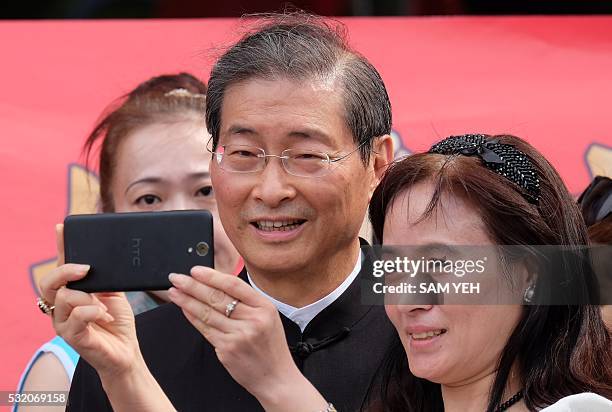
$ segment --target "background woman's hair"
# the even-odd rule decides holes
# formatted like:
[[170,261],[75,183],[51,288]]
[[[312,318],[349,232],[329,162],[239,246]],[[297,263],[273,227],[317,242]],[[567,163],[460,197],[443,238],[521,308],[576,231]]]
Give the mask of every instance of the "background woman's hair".
[[612,245],[612,216],[608,216],[608,217],[588,227],[588,231],[589,237],[592,243]]
[[[520,138],[508,135],[486,137],[514,146],[530,159],[539,175],[541,196],[538,205],[528,203],[517,185],[483,166],[480,159],[474,156],[454,155],[449,156],[427,153],[412,155],[393,164],[389,169],[373,195],[369,211],[376,239],[382,240],[386,213],[395,199],[419,182],[428,181],[435,185],[434,193],[423,217],[430,215],[436,211],[443,193],[461,196],[479,212],[494,243],[504,245],[585,245],[589,243],[585,226],[578,207],[555,169],[536,149]],[[492,411],[502,402],[507,381],[513,365],[517,364],[521,373],[526,405],[531,412],[554,403],[562,397],[581,392],[593,392],[612,398],[612,362],[611,341],[601,317],[599,307],[590,305],[524,306],[521,318],[506,344],[499,361],[497,374],[491,389],[487,411]],[[443,411],[440,386],[414,376],[409,370],[405,353],[398,341],[382,368],[382,382],[379,393],[371,389],[370,398],[375,411]],[[572,280],[579,288],[588,289],[587,280],[582,273],[574,273]]]
[[612,179],[605,176],[596,176],[578,199],[579,206],[587,226],[589,237],[592,243],[604,244],[608,244],[612,245],[612,213],[609,208],[609,202],[612,195]]
[[83,149],[88,165],[94,146],[100,145],[99,166],[101,211],[106,212],[114,212],[114,205],[111,190],[111,184],[113,180],[118,149],[122,142],[136,129],[153,124],[180,121],[191,119],[198,122],[205,128],[205,98],[207,91],[207,85],[189,73],[180,73],[175,75],[163,75],[154,77],[138,85],[135,89],[123,96],[106,108],[93,130],[86,139]]

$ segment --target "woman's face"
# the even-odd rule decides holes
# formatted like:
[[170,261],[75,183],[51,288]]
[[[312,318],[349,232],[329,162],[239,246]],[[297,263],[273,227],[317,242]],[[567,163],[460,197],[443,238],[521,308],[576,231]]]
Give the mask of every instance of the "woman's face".
[[[494,373],[500,355],[521,314],[521,305],[386,305],[386,312],[397,330],[407,355],[410,369],[414,375],[430,381],[447,385],[462,385]],[[400,194],[389,209],[385,220],[383,241],[384,245],[401,245],[420,246],[432,244],[453,245],[473,245],[484,246],[493,244],[487,233],[483,222],[475,208],[458,197],[444,194],[437,208],[431,216],[418,222],[431,199],[434,187],[430,182],[423,182]],[[434,336],[421,337],[428,332],[433,332]]]
[[156,211],[196,209],[208,209],[214,218],[215,267],[222,272],[233,273],[238,261],[238,254],[227,237],[219,220],[214,192],[212,188],[209,172],[209,155],[204,146],[209,136],[197,120],[187,120],[153,124],[136,129],[119,145],[115,160],[116,164],[111,188],[115,212]]

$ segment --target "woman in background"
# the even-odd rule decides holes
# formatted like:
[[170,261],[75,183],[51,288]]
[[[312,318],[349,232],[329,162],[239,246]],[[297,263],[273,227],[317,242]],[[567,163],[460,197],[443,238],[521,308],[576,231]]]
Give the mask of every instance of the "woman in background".
[[[593,244],[606,245],[612,247],[612,179],[605,176],[596,176],[589,186],[585,190],[578,199],[578,203],[586,224],[590,240]],[[608,329],[612,332],[612,305],[602,305],[602,313]],[[605,280],[601,287],[610,297],[612,285],[612,277],[608,276]],[[611,249],[607,248],[608,254]]]
[[[99,145],[100,204],[102,213],[196,209],[208,209],[214,216],[215,267],[227,273],[237,273],[241,268],[241,259],[224,232],[217,213],[216,203],[208,171],[209,157],[204,147],[208,139],[204,121],[206,85],[188,73],[153,77],[141,84],[108,109],[85,142],[84,151],[89,160],[93,149]],[[68,391],[79,355],[59,336],[41,347],[35,354],[23,374],[19,386],[19,392],[40,390]],[[168,300],[165,290],[152,292],[130,292],[125,293],[135,314],[151,309]],[[33,411],[64,410],[63,406],[58,408],[36,406]],[[27,411],[31,407],[15,406],[14,410]]]

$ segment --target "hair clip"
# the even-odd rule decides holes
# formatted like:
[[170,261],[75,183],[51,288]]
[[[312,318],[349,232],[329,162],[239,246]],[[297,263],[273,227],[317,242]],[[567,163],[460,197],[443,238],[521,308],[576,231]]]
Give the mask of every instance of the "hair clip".
[[527,156],[512,145],[500,143],[498,139],[487,140],[488,136],[481,134],[468,134],[459,136],[451,136],[432,146],[428,153],[451,155],[459,154],[467,156],[475,155],[480,157],[487,168],[503,176],[520,187],[523,191],[523,195],[530,203],[538,204],[540,196],[540,189],[539,178],[532,163]]
[[167,97],[180,97],[197,98],[201,98],[205,99],[206,95],[205,94],[193,93],[186,89],[182,88],[177,88],[165,93],[164,96]]

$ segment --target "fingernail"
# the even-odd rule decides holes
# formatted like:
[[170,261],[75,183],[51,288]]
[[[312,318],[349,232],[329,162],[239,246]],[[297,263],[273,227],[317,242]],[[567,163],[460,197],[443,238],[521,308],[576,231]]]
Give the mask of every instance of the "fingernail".
[[91,266],[87,264],[79,264],[76,269],[79,274],[83,274],[87,273],[90,269]]
[[171,283],[174,285],[180,286],[182,281],[182,280],[180,275],[175,273],[170,273],[168,277]]
[[174,287],[172,287],[168,289],[168,297],[172,300],[176,299],[178,297],[179,291]]
[[193,268],[192,266],[190,273],[192,273],[193,275],[194,272],[198,274],[205,275],[207,272],[208,268],[203,266],[194,266]]
[[113,322],[115,320],[113,316],[111,314],[107,313],[105,313],[103,321],[104,320],[106,322]]

